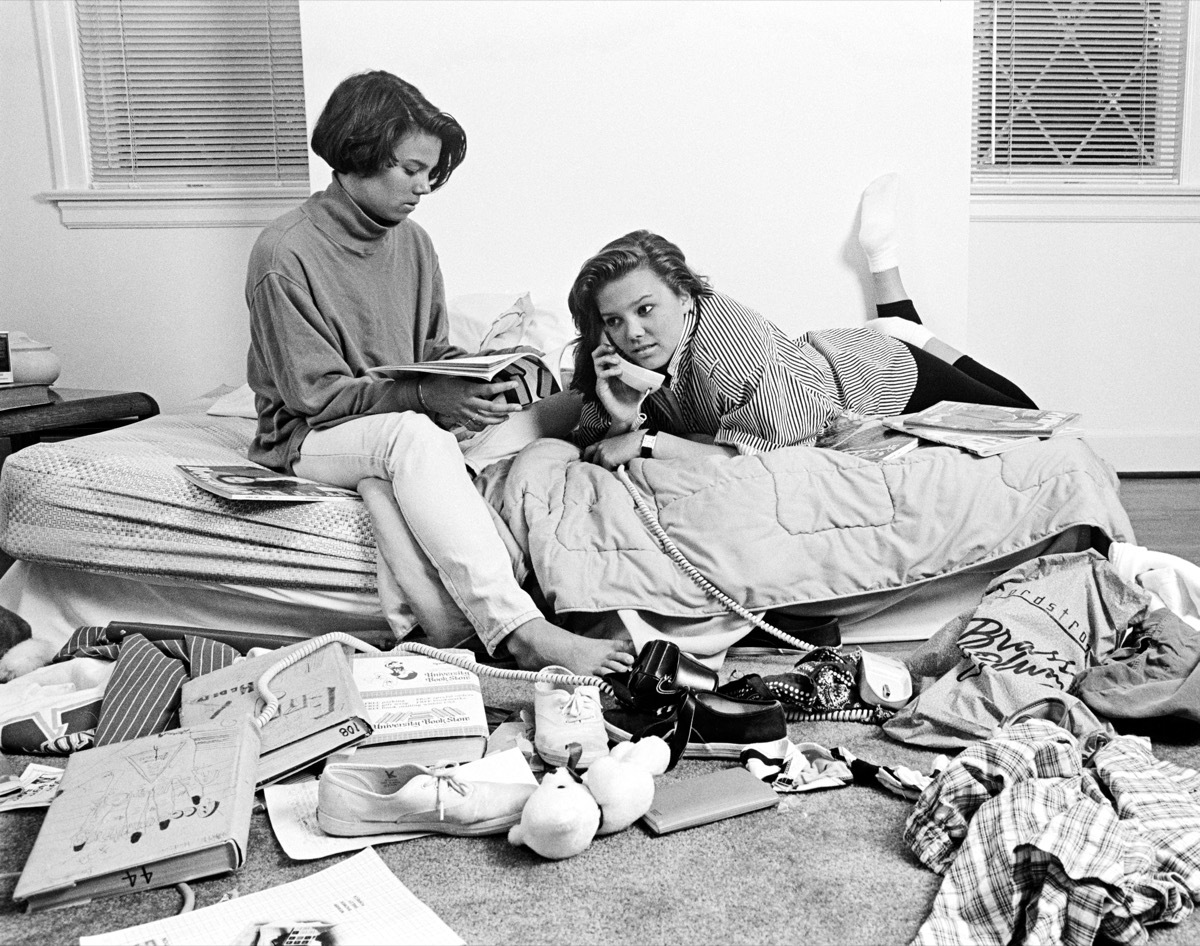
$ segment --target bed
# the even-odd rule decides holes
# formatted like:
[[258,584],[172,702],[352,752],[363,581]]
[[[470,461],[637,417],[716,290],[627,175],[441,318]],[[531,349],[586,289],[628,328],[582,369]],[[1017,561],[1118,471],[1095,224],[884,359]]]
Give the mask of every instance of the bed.
[[[943,447],[922,448],[884,465],[805,447],[717,463],[684,466],[633,460],[630,479],[686,555],[709,577],[752,609],[840,616],[847,643],[925,638],[961,610],[974,604],[991,577],[1039,553],[1086,548],[1097,531],[1115,540],[1134,541],[1111,468],[1081,440],[1054,441],[983,460]],[[191,484],[176,469],[177,464],[242,464],[255,426],[247,417],[214,415],[196,409],[65,442],[34,445],[9,457],[0,478],[0,548],[17,561],[0,580],[0,604],[24,616],[38,637],[61,643],[76,627],[122,620],[310,635],[336,630],[372,634],[387,628],[376,591],[375,552],[369,516],[358,500],[296,504],[227,502]],[[487,493],[562,621],[585,632],[612,617],[638,635],[690,637],[696,654],[720,652],[748,629],[697,588],[664,553],[637,515],[631,495],[614,475],[582,461],[566,442],[541,439],[510,463],[498,464]]]

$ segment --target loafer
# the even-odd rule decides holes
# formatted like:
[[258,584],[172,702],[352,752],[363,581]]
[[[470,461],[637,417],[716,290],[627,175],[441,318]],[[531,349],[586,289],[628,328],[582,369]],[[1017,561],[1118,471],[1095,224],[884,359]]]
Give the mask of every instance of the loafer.
[[319,780],[317,822],[327,834],[338,836],[359,836],[398,832],[435,833],[458,836],[479,836],[503,833],[520,819],[522,809],[536,785],[470,781],[457,775],[455,766],[433,768],[412,764],[391,767],[348,763],[327,765]]
[[787,723],[782,705],[776,700],[740,699],[713,692],[689,692],[670,711],[651,714],[613,709],[605,712],[605,723],[610,736],[619,742],[656,734],[665,739],[672,748],[671,767],[680,758],[715,759],[739,759],[745,749],[787,738]]

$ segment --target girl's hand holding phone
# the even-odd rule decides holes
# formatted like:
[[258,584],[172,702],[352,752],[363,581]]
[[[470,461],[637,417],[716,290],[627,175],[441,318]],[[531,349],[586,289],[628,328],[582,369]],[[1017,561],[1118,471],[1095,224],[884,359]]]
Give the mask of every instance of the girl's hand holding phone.
[[628,368],[637,368],[624,359],[607,337],[602,337],[600,343],[592,352],[593,364],[597,375],[596,396],[616,426],[636,427],[641,411],[641,406],[651,387],[631,386],[624,378]]

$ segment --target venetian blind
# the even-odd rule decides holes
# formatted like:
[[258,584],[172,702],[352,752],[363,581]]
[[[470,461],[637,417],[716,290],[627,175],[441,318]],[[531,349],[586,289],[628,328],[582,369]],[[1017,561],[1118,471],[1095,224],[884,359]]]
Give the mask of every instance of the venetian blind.
[[105,188],[306,185],[307,150],[298,0],[75,0],[90,150],[92,187]]
[[980,184],[1005,181],[1114,183],[1134,181],[1177,182],[1179,173],[1187,4],[1184,0],[975,0],[974,33],[973,181]]

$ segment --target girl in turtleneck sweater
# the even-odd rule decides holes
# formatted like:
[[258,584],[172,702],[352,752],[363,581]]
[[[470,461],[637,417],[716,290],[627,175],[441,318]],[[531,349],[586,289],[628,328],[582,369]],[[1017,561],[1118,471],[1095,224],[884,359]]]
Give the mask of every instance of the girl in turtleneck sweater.
[[521,409],[498,398],[516,382],[486,384],[447,375],[385,380],[366,373],[372,367],[437,359],[463,353],[449,344],[444,289],[437,256],[426,232],[408,218],[422,198],[445,183],[466,154],[465,132],[451,116],[436,109],[411,85],[384,71],[349,76],[334,90],[314,129],[312,148],[336,171],[331,185],[263,230],[251,254],[245,290],[252,324],[247,378],[256,395],[258,428],[248,456],[258,463],[329,484],[360,489],[369,507],[376,533],[381,603],[393,629],[402,637],[418,623],[435,645],[450,646],[474,630],[491,654],[505,648],[523,667],[565,666],[580,674],[628,669],[633,660],[629,642],[581,638],[547,621],[517,581],[509,554],[471,477],[450,427],[484,430]]

